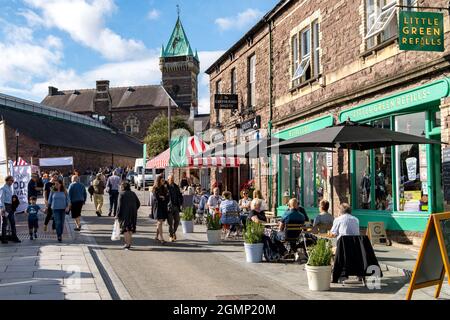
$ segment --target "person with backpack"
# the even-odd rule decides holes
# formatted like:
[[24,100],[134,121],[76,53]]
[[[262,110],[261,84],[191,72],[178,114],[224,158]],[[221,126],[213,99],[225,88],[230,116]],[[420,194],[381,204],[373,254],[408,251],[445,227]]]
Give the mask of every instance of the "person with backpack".
[[103,216],[102,215],[102,211],[104,195],[105,187],[105,183],[103,180],[103,175],[100,173],[98,173],[92,184],[93,189],[94,207],[95,205],[96,215],[99,217]]

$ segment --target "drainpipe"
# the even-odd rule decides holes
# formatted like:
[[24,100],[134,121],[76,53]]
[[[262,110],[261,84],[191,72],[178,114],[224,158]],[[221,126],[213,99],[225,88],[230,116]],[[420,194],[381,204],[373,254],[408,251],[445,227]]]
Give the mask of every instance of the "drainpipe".
[[[269,36],[269,110],[268,133],[268,141],[271,141],[272,134],[273,104],[273,49],[272,26],[272,20],[268,20]],[[269,188],[269,207],[271,211],[273,204],[273,188],[271,187],[273,184],[272,160],[272,154],[270,149],[268,156],[269,156],[269,178],[268,184]]]

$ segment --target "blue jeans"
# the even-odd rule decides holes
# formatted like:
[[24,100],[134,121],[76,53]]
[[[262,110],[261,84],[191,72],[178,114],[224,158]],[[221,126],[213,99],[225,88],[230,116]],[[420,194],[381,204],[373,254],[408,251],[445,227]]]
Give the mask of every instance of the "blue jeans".
[[56,227],[56,231],[58,238],[62,237],[63,232],[64,228],[65,217],[66,213],[65,214],[65,209],[53,209],[53,218],[55,222]]

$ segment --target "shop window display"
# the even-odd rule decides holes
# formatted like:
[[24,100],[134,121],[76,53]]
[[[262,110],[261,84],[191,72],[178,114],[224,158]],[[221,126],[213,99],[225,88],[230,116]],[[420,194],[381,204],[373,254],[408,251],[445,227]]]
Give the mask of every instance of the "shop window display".
[[[386,210],[391,211],[393,210],[392,195],[392,175],[391,148],[390,147],[386,148],[379,148],[374,150],[375,158],[375,199],[376,201],[375,206],[377,210]],[[374,122],[374,126],[385,129],[391,129],[390,123],[390,119],[386,118],[386,119],[379,120]]]
[[355,151],[356,159],[356,172],[358,192],[356,193],[358,209],[369,209],[371,200],[371,189],[370,152],[369,150],[365,151]]
[[302,155],[300,154],[293,154],[292,162],[292,166],[293,170],[291,175],[293,180],[292,185],[294,189],[291,196],[293,198],[297,198],[300,204],[301,202],[301,192],[302,186],[301,171],[301,163]]
[[324,199],[329,200],[328,197],[327,171],[327,154],[325,153],[316,153],[316,185],[317,199],[316,206],[318,207],[320,201]]
[[282,189],[282,205],[287,205],[288,201],[289,201],[291,192],[290,191],[290,179],[289,181],[290,173],[290,160],[289,162],[290,156],[286,155],[281,157],[281,170],[280,175],[281,173]]
[[303,160],[304,184],[303,192],[304,202],[304,206],[308,208],[315,206],[314,197],[315,188],[314,167],[314,153],[310,152],[306,152],[308,153],[304,153]]
[[[428,211],[428,183],[427,170],[426,145],[406,145],[396,147],[397,153],[397,161],[398,187],[399,201],[398,205],[399,211],[411,212],[424,211]],[[396,117],[396,129],[397,131],[420,136],[425,134],[425,113],[417,113]]]

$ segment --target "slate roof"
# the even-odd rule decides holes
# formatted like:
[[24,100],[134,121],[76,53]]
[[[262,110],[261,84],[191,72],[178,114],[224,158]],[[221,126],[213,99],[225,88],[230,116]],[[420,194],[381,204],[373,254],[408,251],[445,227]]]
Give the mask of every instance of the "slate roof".
[[10,108],[0,105],[0,117],[5,120],[7,126],[19,130],[20,134],[32,138],[41,144],[50,146],[71,148],[76,149],[124,156],[138,158],[142,157],[142,146],[140,142],[133,138],[123,134],[118,134],[111,131],[81,124],[65,120],[54,118],[31,112]]
[[[112,103],[112,108],[133,108],[146,106],[161,107],[167,107],[170,97],[161,85],[150,85],[146,86],[122,87],[116,87],[108,88]],[[68,90],[58,91],[58,95],[47,96],[42,102],[42,104],[52,107],[77,113],[90,112],[94,112],[94,101],[96,94],[96,89],[82,89],[78,90]],[[176,103],[172,100],[172,106]]]

